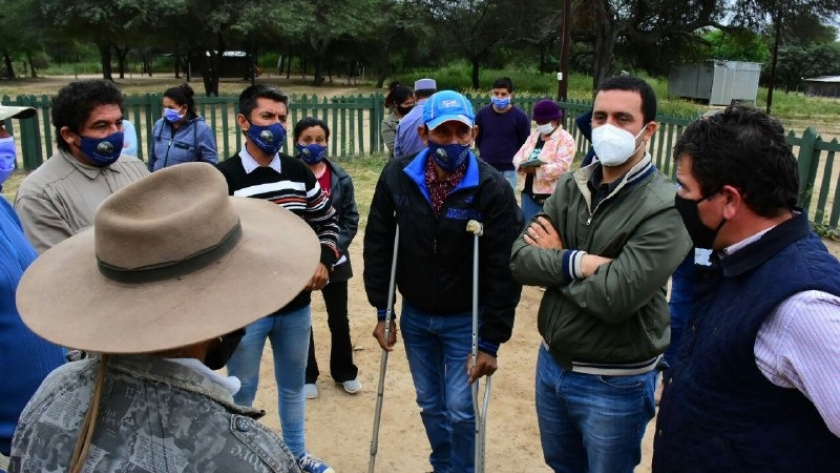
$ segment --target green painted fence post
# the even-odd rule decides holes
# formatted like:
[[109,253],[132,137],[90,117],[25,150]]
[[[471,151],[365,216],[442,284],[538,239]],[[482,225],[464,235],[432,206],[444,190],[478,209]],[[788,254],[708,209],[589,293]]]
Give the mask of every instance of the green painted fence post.
[[814,187],[819,163],[819,151],[815,147],[815,143],[818,137],[817,130],[813,127],[808,127],[803,133],[801,140],[800,149],[798,158],[799,176],[800,183],[799,188],[798,205],[805,209],[809,208]]
[[[23,158],[23,162],[25,170],[33,170],[42,164],[44,159],[41,144],[41,137],[37,118],[31,119],[20,120],[20,136]],[[20,96],[17,100],[21,106],[32,106],[37,108],[37,99],[33,97],[28,97]]]

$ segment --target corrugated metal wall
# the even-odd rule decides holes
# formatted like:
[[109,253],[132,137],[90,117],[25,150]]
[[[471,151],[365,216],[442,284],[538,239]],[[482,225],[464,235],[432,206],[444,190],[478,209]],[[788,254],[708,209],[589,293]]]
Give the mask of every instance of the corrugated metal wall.
[[709,105],[728,105],[734,101],[755,101],[757,97],[761,63],[712,60],[687,63],[673,63],[670,74],[668,93],[672,96],[682,97],[708,101]]

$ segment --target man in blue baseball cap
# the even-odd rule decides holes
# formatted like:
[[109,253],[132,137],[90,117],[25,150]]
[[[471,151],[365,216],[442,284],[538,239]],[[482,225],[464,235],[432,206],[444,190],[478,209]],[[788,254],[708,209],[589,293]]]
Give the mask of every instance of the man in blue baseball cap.
[[[414,155],[398,157],[388,162],[380,176],[371,205],[364,241],[364,281],[369,301],[377,309],[378,321],[373,333],[383,350],[392,351],[396,341],[396,318],[392,318],[387,341],[385,335],[387,300],[396,229],[400,228],[395,281],[403,302],[400,325],[421,415],[432,450],[430,460],[435,472],[468,473],[474,472],[475,418],[469,384],[496,371],[499,346],[510,338],[521,287],[512,277],[508,264],[512,244],[524,224],[511,187],[497,170],[475,156],[469,148],[477,133],[472,105],[464,96],[452,91],[441,91],[431,96],[423,106],[423,124],[416,130],[426,147]],[[468,220],[477,220],[484,225],[478,255],[482,275],[478,287],[481,327],[479,333],[477,362],[473,370],[470,361],[472,334],[472,267],[474,236],[466,230]]]

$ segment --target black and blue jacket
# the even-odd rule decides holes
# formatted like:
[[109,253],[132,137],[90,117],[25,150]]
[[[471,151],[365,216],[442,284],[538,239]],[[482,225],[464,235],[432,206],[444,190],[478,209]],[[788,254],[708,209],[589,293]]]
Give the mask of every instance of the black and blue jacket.
[[499,172],[470,153],[464,178],[446,198],[439,215],[435,215],[425,180],[425,172],[428,156],[427,149],[415,155],[390,160],[381,173],[372,201],[364,238],[364,280],[369,302],[379,310],[386,309],[395,231],[398,224],[400,232],[396,285],[404,300],[423,312],[439,315],[458,314],[472,311],[472,271],[474,236],[466,230],[467,222],[472,219],[480,221],[484,227],[484,234],[479,239],[479,300],[483,316],[479,347],[482,351],[495,355],[499,345],[510,338],[517,304],[520,298],[521,285],[512,278],[508,263],[513,242],[523,227],[524,221],[510,186]]

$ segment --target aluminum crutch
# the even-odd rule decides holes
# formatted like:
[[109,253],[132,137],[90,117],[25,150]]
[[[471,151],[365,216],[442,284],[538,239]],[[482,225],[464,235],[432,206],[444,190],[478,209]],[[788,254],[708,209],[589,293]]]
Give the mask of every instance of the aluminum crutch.
[[[384,394],[384,382],[386,371],[389,352],[383,349],[381,355],[378,387],[373,431],[370,449],[370,455],[368,473],[374,473],[375,461],[378,450],[378,438]],[[390,272],[389,288],[386,311],[385,327],[384,336],[386,343],[390,340],[390,325],[394,308],[395,290],[395,282],[399,241],[399,225],[396,228],[394,239],[392,261]]]
[[[475,424],[475,473],[484,473],[485,468],[486,426],[486,420],[491,390],[491,375],[486,376],[483,403],[479,404],[479,390],[480,380],[476,380],[471,386],[474,410],[476,419]],[[467,232],[474,234],[473,265],[472,302],[472,369],[476,368],[478,352],[479,282],[479,239],[483,234],[483,224],[475,220],[470,220],[467,224]]]

